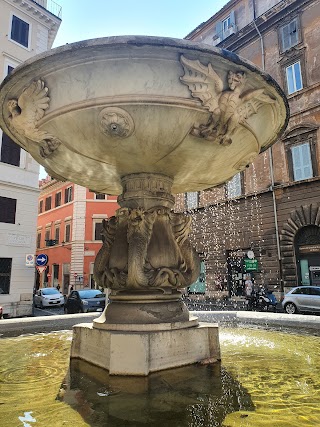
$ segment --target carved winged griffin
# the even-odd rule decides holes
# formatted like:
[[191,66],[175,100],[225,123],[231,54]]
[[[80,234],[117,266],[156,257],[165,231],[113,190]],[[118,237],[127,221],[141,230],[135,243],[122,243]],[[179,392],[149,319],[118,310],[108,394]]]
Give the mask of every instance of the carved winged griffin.
[[28,87],[26,87],[22,92],[18,99],[12,99],[8,101],[7,106],[10,113],[9,118],[10,125],[15,129],[17,133],[31,140],[40,144],[40,155],[45,158],[49,156],[61,143],[61,141],[44,130],[39,130],[37,126],[38,122],[44,115],[46,110],[49,106],[48,88],[47,88],[42,80],[32,82]]
[[210,63],[206,66],[202,64],[199,60],[189,60],[182,55],[180,59],[182,65],[185,73],[180,79],[183,83],[187,85],[193,97],[199,98],[205,108],[211,113],[208,122],[192,129],[191,134],[209,140],[213,140],[223,145],[228,145],[232,143],[232,137],[238,125],[242,123],[249,117],[257,112],[259,108],[266,103],[271,104],[276,101],[268,95],[264,93],[264,89],[249,90],[244,93],[244,89],[246,82],[246,74],[242,71],[228,71],[227,80],[229,89],[223,90],[224,85],[222,80],[212,67]]

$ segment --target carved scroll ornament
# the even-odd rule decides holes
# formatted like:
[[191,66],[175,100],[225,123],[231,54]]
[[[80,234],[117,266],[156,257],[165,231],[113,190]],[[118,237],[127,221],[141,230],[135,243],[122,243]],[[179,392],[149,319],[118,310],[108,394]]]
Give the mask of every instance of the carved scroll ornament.
[[103,221],[103,245],[96,258],[94,269],[95,277],[100,286],[107,287],[113,290],[141,290],[160,289],[164,292],[171,292],[171,290],[188,286],[194,282],[198,276],[200,267],[198,256],[187,239],[190,228],[191,218],[181,214],[175,213],[164,207],[159,207],[146,210],[140,208],[134,209],[123,208],[118,210],[116,216],[107,221]]
[[232,137],[239,125],[252,115],[257,113],[258,109],[265,104],[271,104],[277,102],[265,93],[263,88],[259,89],[244,91],[247,77],[245,72],[241,71],[234,72],[230,70],[227,75],[228,89],[223,90],[224,83],[215,71],[210,63],[206,66],[202,64],[199,60],[189,60],[182,55],[180,59],[182,65],[185,73],[180,79],[183,83],[187,85],[193,97],[200,99],[204,107],[211,113],[207,123],[194,126],[190,134],[208,140],[212,140],[222,145],[228,145],[232,143]]
[[12,99],[8,101],[7,106],[10,113],[9,118],[10,126],[20,135],[39,144],[40,146],[40,154],[43,158],[47,157],[58,148],[62,141],[45,131],[38,129],[38,122],[44,115],[46,110],[49,106],[50,99],[48,95],[48,89],[42,80],[32,82],[28,87],[26,87],[22,92],[18,99]]

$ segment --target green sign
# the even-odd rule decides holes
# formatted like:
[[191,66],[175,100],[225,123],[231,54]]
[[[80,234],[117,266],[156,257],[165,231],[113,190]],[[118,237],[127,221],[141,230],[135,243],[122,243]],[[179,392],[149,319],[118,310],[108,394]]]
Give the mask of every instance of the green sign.
[[254,259],[244,259],[245,266],[245,270],[248,271],[257,271],[258,269],[258,260]]

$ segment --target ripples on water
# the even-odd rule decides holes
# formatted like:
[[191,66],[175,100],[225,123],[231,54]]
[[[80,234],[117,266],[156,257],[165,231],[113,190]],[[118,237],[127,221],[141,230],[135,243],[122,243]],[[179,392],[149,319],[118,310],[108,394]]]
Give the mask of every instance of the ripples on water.
[[222,364],[208,367],[197,365],[155,373],[146,378],[109,377],[107,372],[80,361],[73,361],[69,369],[69,355],[71,332],[64,332],[4,339],[0,339],[0,427],[57,427],[72,426],[121,427],[125,426],[204,427],[299,427],[320,426],[320,338],[315,336],[298,335],[280,332],[238,328],[234,329],[221,329],[220,336],[222,355]]

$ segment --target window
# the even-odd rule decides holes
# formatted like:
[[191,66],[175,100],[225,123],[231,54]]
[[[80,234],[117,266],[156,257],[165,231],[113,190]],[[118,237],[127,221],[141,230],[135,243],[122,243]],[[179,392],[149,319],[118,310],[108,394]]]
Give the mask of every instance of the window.
[[299,35],[299,29],[298,24],[299,26],[298,18],[296,18],[292,20],[292,21],[285,25],[280,28],[280,32],[281,50],[283,52],[298,44],[300,42]]
[[42,199],[39,203],[39,207],[38,212],[39,214],[43,212],[43,201]]
[[222,28],[223,32],[226,32],[231,26],[231,21],[230,14],[226,19],[222,21]]
[[17,200],[15,199],[0,196],[0,222],[3,223],[8,223],[15,224],[16,210],[16,204]]
[[45,234],[45,240],[47,243],[50,239],[50,229],[46,229]]
[[199,193],[197,192],[187,192],[185,198],[186,196],[186,203],[187,209],[194,209],[198,208],[199,202]]
[[105,194],[98,194],[96,193],[95,195],[95,199],[98,200],[105,200],[106,196]]
[[37,235],[37,248],[38,250],[41,246],[41,232],[38,232]]
[[21,150],[19,145],[14,142],[11,138],[4,133],[2,135],[1,156],[0,161],[3,163],[9,164],[15,166],[19,166],[20,164],[20,154]]
[[318,175],[317,154],[317,148],[318,144],[317,137],[318,128],[314,125],[306,124],[306,125],[293,128],[285,134],[284,143],[287,157],[289,177],[290,181],[299,181],[311,178]]
[[300,61],[298,61],[285,68],[287,69],[286,70],[286,74],[287,86],[288,93],[289,95],[302,89],[303,87],[302,81],[302,77]]
[[9,294],[10,288],[11,271],[12,263],[12,258],[0,258],[0,294]]
[[12,17],[11,34],[10,39],[20,44],[25,47],[28,47],[29,43],[29,24],[21,19],[14,15]]
[[231,199],[237,197],[241,196],[242,192],[242,184],[241,173],[237,173],[227,184],[227,198]]
[[96,222],[94,223],[95,229],[94,240],[102,240],[102,234],[101,236],[102,228],[102,222]]
[[72,187],[69,187],[65,189],[65,203],[71,202],[72,200]]
[[306,179],[313,177],[313,173],[311,156],[310,147],[309,143],[302,144],[291,147],[292,158],[293,170],[293,175],[294,181],[298,181]]
[[48,196],[45,200],[45,211],[47,211],[51,209],[51,195],[49,198]]
[[71,224],[66,224],[65,227],[65,242],[70,242],[71,228]]
[[61,205],[61,192],[59,192],[55,194],[55,207],[57,207]]
[[215,38],[219,38],[215,44],[225,39],[236,32],[235,14],[233,10],[225,19],[217,23],[216,28],[216,34]]
[[58,244],[59,243],[60,233],[60,227],[56,227],[55,230],[55,244]]
[[14,69],[14,67],[9,65],[8,64],[7,71],[7,75],[11,74],[11,73]]

